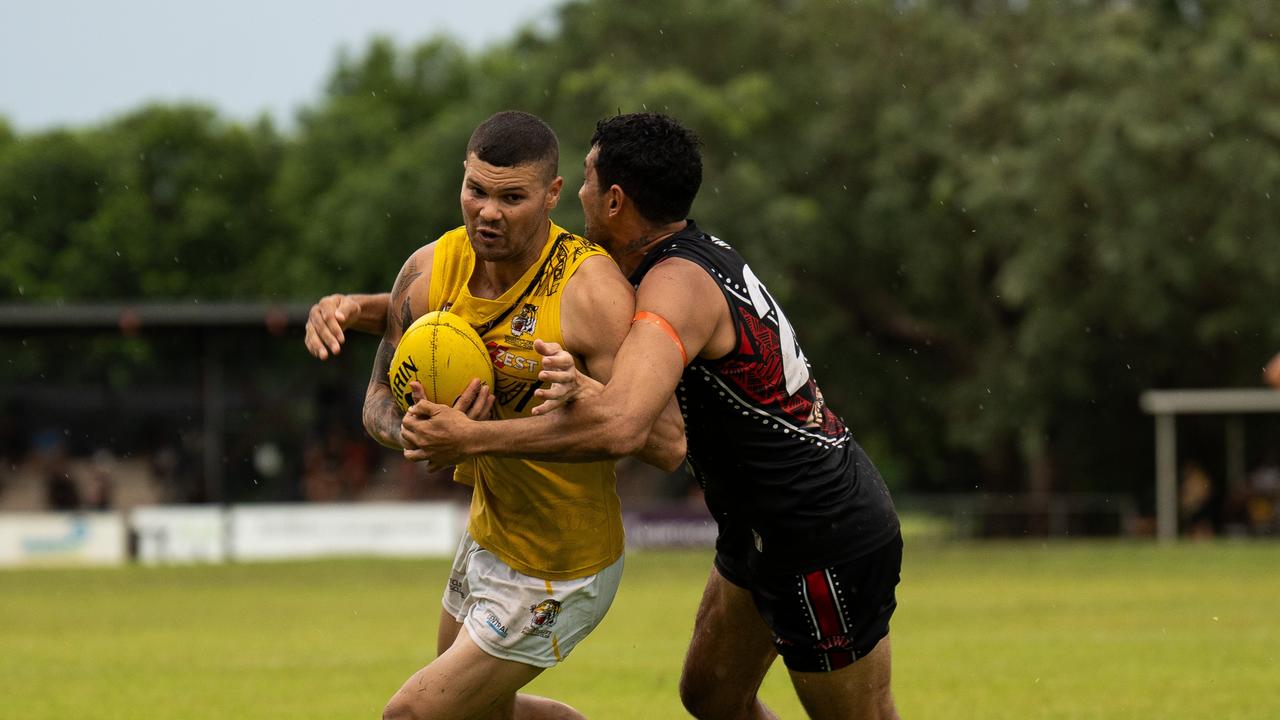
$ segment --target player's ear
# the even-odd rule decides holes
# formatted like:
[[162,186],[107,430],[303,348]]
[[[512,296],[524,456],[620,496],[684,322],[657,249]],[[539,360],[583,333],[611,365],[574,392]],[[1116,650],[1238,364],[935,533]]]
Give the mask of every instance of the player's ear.
[[613,184],[606,193],[608,198],[607,205],[607,213],[612,216],[617,215],[621,212],[627,198],[625,193],[618,184]]
[[554,209],[558,204],[563,186],[563,176],[557,176],[550,184],[547,191],[546,202],[546,210],[549,211]]

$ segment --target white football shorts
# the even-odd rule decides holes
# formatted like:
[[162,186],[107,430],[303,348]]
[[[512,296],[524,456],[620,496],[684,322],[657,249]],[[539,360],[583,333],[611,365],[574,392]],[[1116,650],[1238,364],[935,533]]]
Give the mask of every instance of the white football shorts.
[[537,667],[550,667],[564,660],[578,643],[590,633],[604,617],[614,598],[622,576],[624,562],[622,557],[596,574],[570,580],[548,580],[522,574],[476,543],[469,533],[463,533],[442,600],[443,608],[463,625],[474,642],[483,650],[493,656]]

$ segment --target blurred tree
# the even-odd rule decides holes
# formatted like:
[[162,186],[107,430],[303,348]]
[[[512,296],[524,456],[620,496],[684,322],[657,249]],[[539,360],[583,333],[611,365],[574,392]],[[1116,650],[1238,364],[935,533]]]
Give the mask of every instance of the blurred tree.
[[107,148],[106,192],[93,222],[88,225],[75,250],[64,257],[69,269],[79,264],[96,266],[93,281],[79,288],[84,297],[250,298],[280,296],[271,283],[272,273],[259,262],[265,249],[280,240],[284,229],[266,198],[280,165],[281,141],[268,124],[250,128],[220,123],[212,111],[201,107],[151,108],[129,116],[106,128],[98,141]]
[[338,60],[324,99],[302,112],[294,136],[221,122],[208,109],[152,107],[87,132],[19,135],[0,122],[0,281],[4,300],[221,297],[310,299],[326,291],[385,289],[410,251],[460,222],[457,199],[463,147],[474,124],[499,109],[521,108],[545,117],[560,133],[566,189],[556,220],[576,228],[582,216],[573,195],[594,123],[600,116],[647,109],[673,113],[705,139],[705,181],[693,214],[707,228],[739,247],[786,307],[828,396],[896,485],[921,490],[1140,491],[1150,475],[1150,427],[1135,400],[1148,387],[1255,384],[1260,366],[1280,345],[1273,300],[1280,283],[1278,184],[1280,180],[1280,10],[1265,0],[1119,2],[1115,0],[687,0],[574,0],[561,6],[555,27],[525,29],[509,42],[470,54],[443,37],[402,49],[383,39]]
[[268,295],[272,290],[262,282],[270,275],[255,272],[257,255],[282,232],[264,198],[275,177],[280,142],[268,125],[252,129],[220,124],[211,109],[152,106],[102,128],[73,134],[63,131],[21,139],[0,156],[0,232],[7,240],[0,244],[0,266],[6,280],[3,297],[74,301],[145,297],[168,298],[238,298]]
[[0,148],[0,279],[0,298],[52,300],[64,297],[69,278],[57,274],[55,265],[60,254],[72,245],[77,229],[92,218],[98,203],[105,160],[82,140],[68,132],[61,131],[17,140]]
[[359,58],[342,57],[331,81],[325,102],[301,113],[299,135],[287,150],[273,196],[295,230],[294,239],[271,250],[273,266],[293,297],[308,297],[338,288],[389,288],[402,261],[417,247],[460,223],[457,196],[463,150],[474,121],[466,99],[472,85],[470,60],[456,45],[443,39],[427,42],[402,57],[389,41],[379,39]]

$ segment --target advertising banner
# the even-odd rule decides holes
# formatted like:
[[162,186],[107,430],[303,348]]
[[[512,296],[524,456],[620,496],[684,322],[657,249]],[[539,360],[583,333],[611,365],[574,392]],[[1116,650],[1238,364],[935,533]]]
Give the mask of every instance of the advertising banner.
[[233,559],[246,560],[368,555],[411,557],[432,556],[449,557],[453,555],[462,529],[454,505],[446,503],[371,503],[367,504],[297,505],[234,505],[229,512],[229,549]]
[[0,513],[0,566],[53,565],[119,565],[127,558],[127,541],[124,519],[120,514],[112,512],[91,512],[87,513]]
[[682,505],[623,514],[627,549],[706,548],[714,547],[717,534],[717,527],[710,513],[702,506],[689,506]]
[[226,513],[221,506],[153,506],[136,508],[130,515],[131,526],[137,538],[137,561],[149,565],[172,563],[217,563],[226,560],[227,550]]

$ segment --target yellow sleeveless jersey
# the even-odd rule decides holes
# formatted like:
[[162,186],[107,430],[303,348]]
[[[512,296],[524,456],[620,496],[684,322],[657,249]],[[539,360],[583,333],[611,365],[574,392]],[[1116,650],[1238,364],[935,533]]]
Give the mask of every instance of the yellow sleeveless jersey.
[[[457,467],[458,481],[474,485],[468,530],[477,543],[521,573],[550,580],[571,579],[594,574],[616,561],[623,551],[623,530],[613,462],[565,463],[482,456]],[[494,367],[496,416],[503,419],[528,416],[539,401],[532,395],[540,385],[541,356],[533,349],[534,338],[565,344],[560,322],[561,298],[569,278],[588,257],[607,254],[602,248],[553,224],[542,254],[513,286],[497,299],[473,297],[467,288],[476,258],[464,226],[448,232],[437,240],[429,289],[428,310],[446,309],[462,317],[477,330],[489,351]]]

